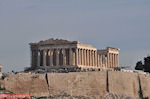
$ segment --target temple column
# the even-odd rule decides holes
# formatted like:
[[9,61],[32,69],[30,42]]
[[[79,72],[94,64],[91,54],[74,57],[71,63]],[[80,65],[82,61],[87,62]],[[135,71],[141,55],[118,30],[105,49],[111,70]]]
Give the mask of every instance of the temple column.
[[60,53],[58,48],[56,51],[56,66],[59,66],[59,53]]
[[50,66],[53,66],[53,50],[49,50],[50,54]]
[[75,65],[78,66],[78,49],[76,47],[75,52]]
[[43,66],[46,66],[46,50],[43,50]]
[[38,51],[37,62],[37,66],[40,66],[40,51]]
[[63,66],[66,66],[66,53],[65,49],[62,49],[63,59]]
[[82,57],[82,49],[80,49],[80,65],[82,65],[82,60],[83,62]]
[[117,57],[116,61],[117,59],[117,68],[119,65],[119,58],[117,53],[116,57]]
[[107,51],[107,68],[109,68],[109,53]]
[[112,54],[112,55],[113,67],[114,69],[114,54]]
[[107,59],[106,55],[104,55],[105,57],[105,68],[107,68]]
[[83,65],[83,52],[81,48],[80,50],[80,58],[81,62],[80,60],[81,65]]
[[89,51],[87,49],[86,53],[87,51],[87,59],[86,57],[87,66],[89,66]]
[[49,63],[48,63],[50,67],[50,55],[51,53],[49,49],[48,51]]
[[102,58],[100,53],[99,56],[99,66],[102,67]]
[[99,60],[100,62],[99,58],[99,55],[97,53],[97,67],[100,67]]
[[111,54],[112,60],[112,69],[113,67],[114,62],[113,59],[113,53]]
[[31,53],[31,66],[36,66],[37,64],[37,59],[38,55],[36,54],[38,54],[36,50],[32,50]]
[[84,49],[82,49],[82,65],[84,65]]
[[80,49],[78,49],[78,64],[81,65],[80,62],[81,64],[80,60],[81,62],[80,57]]
[[115,55],[116,63],[116,68],[117,66],[117,54]]
[[114,67],[116,67],[116,54],[114,54]]
[[92,66],[94,67],[95,66],[94,61],[94,53],[96,52],[92,51]]
[[109,57],[110,65],[110,69],[112,66],[112,62],[111,53],[109,53]]
[[91,50],[89,50],[89,66],[91,66]]
[[69,51],[69,65],[72,65],[72,48],[70,48]]
[[84,51],[84,65],[87,66],[87,60],[86,62],[87,57],[86,48]]
[[93,66],[93,51],[92,50],[90,51],[91,55],[90,54],[91,61],[91,66]]
[[97,51],[95,51],[95,67],[97,67]]
[[83,60],[83,64],[85,67],[85,54],[84,49],[82,49],[82,53],[83,57],[82,55]]

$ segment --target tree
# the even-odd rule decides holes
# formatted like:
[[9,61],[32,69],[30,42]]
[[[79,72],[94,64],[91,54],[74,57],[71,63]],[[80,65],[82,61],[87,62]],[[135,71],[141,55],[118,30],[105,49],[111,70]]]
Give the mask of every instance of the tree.
[[144,58],[144,71],[146,72],[150,72],[150,56],[148,56]]
[[142,62],[143,61],[138,61],[136,64],[136,65],[135,69],[138,70],[143,70],[144,68]]

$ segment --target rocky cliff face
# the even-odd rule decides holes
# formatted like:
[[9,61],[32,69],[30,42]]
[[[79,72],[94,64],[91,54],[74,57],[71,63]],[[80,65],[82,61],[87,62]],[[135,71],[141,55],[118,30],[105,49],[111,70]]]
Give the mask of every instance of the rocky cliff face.
[[[31,74],[27,73],[13,74],[9,75],[3,80],[1,80],[1,88],[4,88],[12,92],[17,93],[30,93],[30,95],[36,97],[47,96],[51,96],[51,99],[62,99],[65,97],[73,97],[72,99],[106,99],[104,98],[111,99],[131,99],[138,98],[139,96],[139,92],[141,92],[144,98],[145,97],[150,97],[150,89],[149,91],[150,83],[149,85],[150,80],[150,76],[148,75],[133,73],[126,72],[112,71],[102,71],[98,72],[84,72],[64,73],[48,73],[46,77],[46,74]],[[54,98],[54,96],[57,97],[61,96],[62,98],[58,98]],[[71,98],[65,98],[63,99],[69,99]],[[123,97],[124,98],[119,98],[119,97]]]

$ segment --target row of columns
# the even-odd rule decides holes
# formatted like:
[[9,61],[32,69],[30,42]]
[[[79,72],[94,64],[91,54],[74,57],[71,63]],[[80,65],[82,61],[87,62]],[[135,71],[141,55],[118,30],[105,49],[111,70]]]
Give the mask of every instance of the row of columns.
[[84,67],[88,66],[93,67],[105,67],[107,68],[118,67],[118,54],[113,53],[97,54],[97,50],[84,49],[80,48],[70,48],[66,49],[62,48],[64,49],[50,49],[46,50],[32,51],[31,58],[32,56],[32,66],[68,66],[80,66]]
[[111,53],[107,53],[103,54],[100,54],[99,56],[100,60],[101,64],[100,62],[100,67],[104,67],[109,68],[118,67],[119,63],[118,58],[119,60],[118,55],[119,54]]
[[79,49],[77,49],[76,52],[76,60],[78,61],[77,64],[77,65],[82,66],[97,66],[97,59],[98,55],[97,57],[97,51],[95,50]]
[[37,62],[38,62],[37,66],[57,66],[64,65],[62,66],[68,65],[72,65],[72,49],[71,48],[69,49],[52,49],[46,50],[38,51],[38,58]]

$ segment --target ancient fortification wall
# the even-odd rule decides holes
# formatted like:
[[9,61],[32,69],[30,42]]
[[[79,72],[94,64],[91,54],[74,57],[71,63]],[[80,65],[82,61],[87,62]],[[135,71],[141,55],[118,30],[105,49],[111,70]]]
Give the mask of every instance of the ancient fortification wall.
[[[70,95],[77,96],[81,96],[96,97],[97,99],[107,93],[123,94],[134,97],[138,97],[139,86],[140,85],[142,89],[143,95],[145,96],[149,96],[150,98],[150,76],[146,75],[147,76],[140,74],[126,72],[112,71],[102,71],[98,72],[84,72],[64,73],[49,73],[48,76],[48,80],[49,84],[46,83],[45,74],[32,74],[24,73],[22,74],[10,75],[3,80],[1,82],[1,87],[5,88],[10,91],[17,93],[29,93],[33,96],[43,96],[54,95],[58,95],[66,93]],[[141,78],[139,79],[138,80],[138,76],[139,77]],[[140,81],[139,85],[139,80],[141,80]],[[48,89],[48,84],[49,86],[49,88]]]

